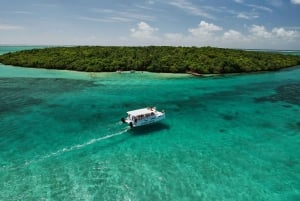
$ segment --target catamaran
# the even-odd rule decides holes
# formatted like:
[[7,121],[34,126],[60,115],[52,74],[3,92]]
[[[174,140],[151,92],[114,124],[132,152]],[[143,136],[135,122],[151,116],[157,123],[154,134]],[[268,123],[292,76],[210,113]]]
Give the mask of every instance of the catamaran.
[[130,111],[127,112],[127,115],[129,115],[125,118],[121,118],[121,121],[124,123],[128,123],[131,128],[145,125],[157,122],[161,120],[165,119],[165,113],[162,109],[162,111],[155,110],[157,109],[154,107],[146,107],[148,108],[143,108]]

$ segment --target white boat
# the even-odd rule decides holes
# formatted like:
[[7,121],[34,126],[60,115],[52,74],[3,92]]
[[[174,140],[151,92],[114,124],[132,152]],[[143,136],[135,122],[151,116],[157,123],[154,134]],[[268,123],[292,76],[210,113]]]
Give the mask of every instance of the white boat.
[[163,111],[157,111],[155,107],[149,107],[145,108],[129,111],[127,113],[128,116],[126,118],[122,118],[121,121],[130,125],[131,128],[145,125],[157,122],[161,120],[165,119],[165,112]]

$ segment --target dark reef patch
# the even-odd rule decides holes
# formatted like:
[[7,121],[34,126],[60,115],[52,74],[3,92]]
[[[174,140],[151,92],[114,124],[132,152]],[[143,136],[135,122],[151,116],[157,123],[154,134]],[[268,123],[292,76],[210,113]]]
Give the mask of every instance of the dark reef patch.
[[236,119],[237,118],[238,118],[239,113],[237,112],[229,112],[227,113],[220,113],[219,116],[223,119],[227,121],[231,121]]
[[233,120],[235,117],[235,116],[228,114],[222,114],[220,115],[224,120],[229,121]]
[[18,110],[30,106],[41,104],[50,96],[56,96],[60,94],[84,89],[90,87],[97,86],[91,81],[77,80],[57,78],[51,79],[53,78],[0,78],[0,115],[5,113],[17,111]]
[[300,82],[296,82],[298,83],[292,83],[280,86],[275,89],[276,93],[276,94],[269,96],[262,97],[258,98],[255,98],[255,102],[259,103],[262,102],[276,102],[280,101],[285,102],[291,104],[300,106]]
[[288,123],[287,123],[286,127],[291,130],[297,131],[296,132],[296,134],[300,134],[300,122],[290,122]]

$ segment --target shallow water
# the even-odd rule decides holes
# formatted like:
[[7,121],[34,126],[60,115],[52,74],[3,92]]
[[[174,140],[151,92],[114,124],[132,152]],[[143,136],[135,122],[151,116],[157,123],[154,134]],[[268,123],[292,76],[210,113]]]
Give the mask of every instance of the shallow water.
[[[276,72],[234,76],[227,76],[200,78],[184,75],[141,73],[85,73],[24,68],[0,65],[0,200],[233,200],[284,200],[295,201],[300,199],[300,66]],[[147,106],[155,106],[166,111],[167,118],[160,123],[131,130],[118,120],[125,115],[126,111]]]

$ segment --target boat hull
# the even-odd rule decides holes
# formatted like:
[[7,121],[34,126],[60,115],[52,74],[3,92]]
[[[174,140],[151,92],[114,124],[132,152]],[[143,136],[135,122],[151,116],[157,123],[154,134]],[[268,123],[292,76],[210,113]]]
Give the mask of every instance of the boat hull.
[[161,114],[161,115],[153,117],[147,118],[141,120],[135,121],[133,121],[127,118],[126,117],[125,122],[131,126],[132,127],[137,127],[146,125],[155,123],[164,119],[165,119],[165,114]]
[[165,114],[164,110],[160,112],[161,111],[157,111],[155,107],[146,107],[148,108],[143,108],[130,111],[127,112],[128,116],[125,118],[121,118],[121,120],[123,123],[127,123],[131,128],[136,127],[142,126],[150,124],[155,123],[164,119],[165,119]]

